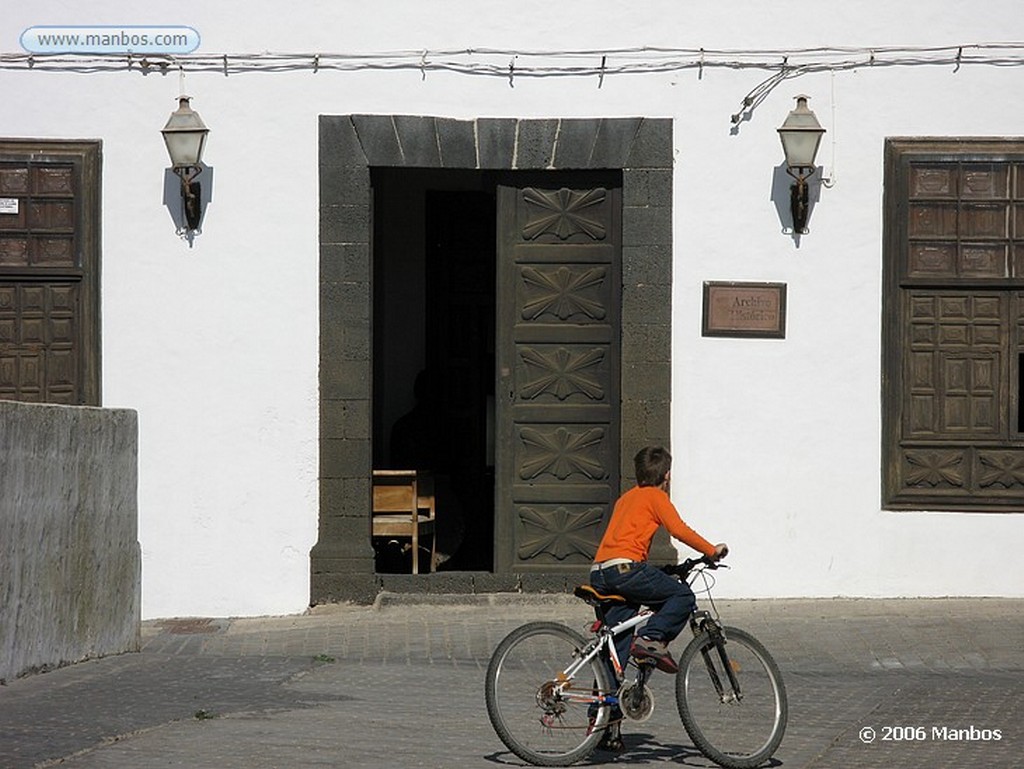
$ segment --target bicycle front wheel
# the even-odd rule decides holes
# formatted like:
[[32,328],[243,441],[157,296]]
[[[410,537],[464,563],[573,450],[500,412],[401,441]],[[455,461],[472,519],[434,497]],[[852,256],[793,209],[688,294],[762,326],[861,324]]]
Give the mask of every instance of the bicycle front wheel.
[[567,766],[588,756],[595,748],[610,719],[611,706],[600,701],[602,697],[614,694],[605,666],[597,656],[569,678],[564,672],[578,659],[586,641],[580,634],[563,625],[549,622],[535,622],[519,627],[502,640],[491,657],[486,676],[485,691],[487,710],[493,727],[502,741],[513,753],[529,763],[540,766]]
[[687,732],[697,748],[711,760],[729,769],[751,769],[764,763],[774,754],[784,735],[788,714],[786,690],[778,667],[763,645],[749,634],[736,628],[726,627],[723,631],[725,642],[719,647],[708,632],[702,632],[690,642],[681,655],[676,683],[676,697],[679,713]]

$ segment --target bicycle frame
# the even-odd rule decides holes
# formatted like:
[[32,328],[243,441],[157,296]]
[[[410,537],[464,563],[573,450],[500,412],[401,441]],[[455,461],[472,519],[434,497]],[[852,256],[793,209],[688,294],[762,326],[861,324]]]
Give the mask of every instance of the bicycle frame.
[[653,614],[652,610],[642,610],[637,615],[610,628],[602,628],[599,637],[587,645],[576,658],[559,676],[557,689],[559,696],[568,701],[614,705],[618,703],[617,694],[599,694],[570,692],[567,688],[580,670],[588,664],[606,648],[617,676],[621,678],[625,668],[618,656],[614,641],[617,635],[646,623]]
[[[578,672],[606,648],[617,678],[622,678],[625,667],[619,658],[615,645],[615,638],[624,632],[645,624],[655,612],[645,607],[633,617],[612,627],[601,627],[599,638],[587,644],[576,659],[560,674],[556,690],[561,697],[571,701],[602,704],[618,704],[617,695],[599,695],[568,692],[567,688]],[[721,626],[711,611],[697,610],[689,617],[689,625],[695,637],[705,628],[711,632],[720,655],[726,663]],[[691,582],[704,571],[703,567],[693,571],[692,567],[700,564],[699,560],[685,561],[683,576],[689,576]],[[712,666],[708,664],[710,675],[723,702],[727,696]],[[729,679],[738,699],[742,698],[737,681],[729,665],[725,664]]]

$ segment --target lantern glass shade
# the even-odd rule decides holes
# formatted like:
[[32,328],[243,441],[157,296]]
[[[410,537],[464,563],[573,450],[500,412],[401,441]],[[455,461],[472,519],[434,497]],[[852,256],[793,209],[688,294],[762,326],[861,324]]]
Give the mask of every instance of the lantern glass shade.
[[189,107],[190,97],[182,96],[179,100],[179,108],[172,113],[162,131],[167,150],[173,167],[178,168],[198,165],[201,161],[208,130],[198,113]]
[[822,135],[825,131],[819,123],[813,111],[808,108],[807,103],[808,96],[796,96],[798,106],[791,111],[781,127],[777,129],[782,143],[788,168],[814,168],[816,156]]

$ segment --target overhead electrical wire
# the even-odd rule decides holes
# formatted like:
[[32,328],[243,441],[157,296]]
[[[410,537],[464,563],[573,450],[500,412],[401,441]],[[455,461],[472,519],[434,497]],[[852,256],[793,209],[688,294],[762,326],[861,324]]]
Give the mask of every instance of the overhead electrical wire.
[[941,46],[815,47],[791,49],[724,49],[659,47],[653,46],[566,50],[526,50],[497,48],[423,49],[385,52],[203,53],[169,55],[118,53],[56,53],[52,54],[0,53],[0,71],[23,70],[92,73],[124,71],[146,74],[176,71],[193,73],[216,72],[226,76],[258,72],[311,72],[418,71],[424,81],[431,72],[502,78],[514,87],[516,78],[595,77],[599,89],[610,76],[673,73],[696,70],[699,80],[711,69],[760,70],[772,73],[746,94],[730,121],[735,125],[750,118],[758,105],[782,82],[812,73],[895,67],[948,67],[955,73],[968,66],[1024,67],[1024,42],[985,42]]
[[227,74],[260,71],[270,72],[307,70],[315,73],[327,71],[413,70],[423,72],[446,72],[507,78],[511,67],[515,77],[607,77],[612,75],[669,72],[718,68],[786,71],[795,75],[824,70],[921,65],[960,67],[971,65],[1002,66],[1024,66],[1024,42],[994,42],[941,46],[818,47],[795,49],[730,49],[635,47],[557,51],[477,48],[355,53],[321,52],[200,53],[169,55],[62,53],[47,54],[0,53],[0,70],[26,69],[89,72],[128,70],[143,72],[182,67],[192,72],[213,71]]

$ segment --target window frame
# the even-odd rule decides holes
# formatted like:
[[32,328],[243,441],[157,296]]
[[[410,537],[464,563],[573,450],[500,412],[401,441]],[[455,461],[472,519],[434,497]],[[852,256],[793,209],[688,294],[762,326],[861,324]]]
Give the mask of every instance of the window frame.
[[[1020,431],[1022,409],[1020,357],[1024,351],[1024,330],[1020,316],[1024,306],[1024,260],[1014,268],[1014,247],[1024,254],[1024,156],[1024,138],[887,138],[885,145],[883,224],[882,366],[882,456],[881,489],[883,509],[895,511],[988,512],[1024,512],[1024,486],[984,489],[976,477],[982,453],[1020,453],[1024,467],[1024,433]],[[935,451],[962,452],[964,480],[961,489],[911,489],[909,483],[904,486],[905,442],[911,442],[904,425],[911,347],[910,294],[931,291],[986,292],[1004,297],[1008,310],[1000,322],[1005,358],[998,381],[1002,397],[1000,418],[1005,426],[1004,437],[965,434],[963,438],[937,437],[932,445]],[[909,265],[910,164],[1010,164],[1007,207],[1008,273],[1003,277],[912,277]],[[962,195],[956,195],[955,207],[960,217]],[[1023,212],[1015,216],[1015,200]]]
[[79,372],[73,405],[100,406],[102,402],[100,293],[101,277],[101,184],[102,144],[101,140],[0,139],[0,161],[6,164],[69,165],[73,167],[79,189],[75,192],[76,212],[73,225],[76,243],[75,266],[58,268],[10,267],[0,269],[0,276],[6,281],[35,282],[72,282],[80,285],[80,302],[77,361]]

